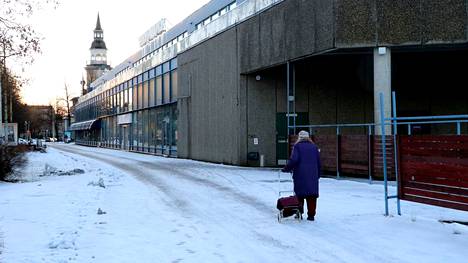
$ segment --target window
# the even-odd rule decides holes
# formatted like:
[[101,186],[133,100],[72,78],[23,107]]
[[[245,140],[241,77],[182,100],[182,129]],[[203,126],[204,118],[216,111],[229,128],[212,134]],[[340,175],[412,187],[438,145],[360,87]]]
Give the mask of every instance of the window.
[[143,107],[141,108],[147,108],[148,106],[149,90],[149,82],[147,81],[143,83]]
[[143,121],[142,116],[143,111],[139,111],[137,115],[138,117],[138,150],[141,151],[143,146]]
[[131,137],[132,135],[132,142],[133,140],[132,146],[132,150],[136,150],[138,145],[138,123],[137,112],[133,113],[133,119],[132,128],[133,126]]
[[149,138],[149,145],[151,149],[151,152],[155,152],[156,142],[156,109],[152,109],[151,111],[150,109],[149,122],[149,132],[148,130]]
[[164,121],[163,123],[164,116],[163,112],[158,111],[156,115],[156,141],[157,153],[162,153],[163,141],[163,137]]
[[228,10],[234,10],[232,9],[236,8],[237,4],[238,3],[234,2],[229,5]]
[[133,89],[133,110],[137,110],[138,108],[138,86],[136,80],[136,78],[133,78],[133,86],[134,84]]
[[170,75],[171,74],[167,73],[163,75],[163,103],[167,103],[170,102]]
[[111,103],[112,107],[111,105],[112,110],[111,112],[112,114],[115,113],[116,106],[116,102],[115,89],[112,89],[111,92]]
[[148,115],[148,110],[144,110],[143,113],[143,147],[145,148],[144,151],[148,151],[148,147],[149,147],[148,143],[148,139],[149,131],[148,133],[149,128]]
[[170,62],[167,62],[163,64],[163,73],[168,73],[166,72],[170,71]]
[[131,81],[129,79],[128,84],[127,96],[128,100],[128,110],[132,110],[133,108],[133,89],[131,85]]
[[162,67],[160,66],[159,65],[156,69],[156,75],[158,76],[162,74]]
[[178,88],[177,71],[175,70],[171,72],[171,102],[176,102],[177,100],[178,92]]
[[138,109],[142,109],[143,107],[143,92],[142,83],[139,83],[138,86]]
[[155,79],[150,79],[149,82],[149,106],[151,107],[156,105],[155,98]]
[[119,93],[120,95],[120,109],[122,112],[125,111],[125,90],[123,90]]
[[177,145],[177,139],[178,141],[177,134],[177,116],[176,111],[177,113],[177,108],[175,107],[173,107],[170,114],[171,114],[170,122],[171,134],[171,143],[172,149],[176,149]]
[[162,100],[162,94],[163,96],[162,89],[162,76],[158,76],[156,79],[156,105],[161,105],[163,101]]

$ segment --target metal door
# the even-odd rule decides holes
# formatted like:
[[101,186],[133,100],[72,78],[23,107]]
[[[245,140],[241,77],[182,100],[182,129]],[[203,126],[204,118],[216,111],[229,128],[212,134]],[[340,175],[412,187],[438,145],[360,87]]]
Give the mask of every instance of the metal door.
[[[287,122],[287,116],[286,118],[287,113],[283,112],[281,113],[277,113],[276,120],[276,136],[277,142],[276,146],[277,160],[277,165],[285,165],[289,158],[288,153],[288,145]],[[302,112],[297,114],[296,121],[296,125],[308,125],[308,112]]]

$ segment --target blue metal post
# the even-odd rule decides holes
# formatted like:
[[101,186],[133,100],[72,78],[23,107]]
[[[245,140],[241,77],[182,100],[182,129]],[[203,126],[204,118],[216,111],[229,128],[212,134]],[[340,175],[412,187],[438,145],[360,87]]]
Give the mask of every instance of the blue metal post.
[[461,123],[459,122],[457,122],[457,135],[461,135]]
[[383,165],[384,185],[384,190],[385,210],[385,215],[387,216],[389,215],[388,208],[388,192],[387,171],[387,162],[386,157],[385,126],[385,121],[384,104],[384,100],[383,93],[380,93],[380,118],[381,130],[382,150]]
[[408,135],[412,135],[411,126],[411,124],[408,124]]
[[394,149],[394,155],[395,173],[395,177],[397,185],[397,209],[398,215],[401,215],[400,202],[400,200],[398,192],[399,183],[398,168],[398,153],[397,132],[397,119],[396,100],[396,96],[394,90],[392,93],[392,97],[393,123],[393,129]]
[[287,120],[287,140],[289,144],[290,126],[290,64],[288,60],[287,65],[287,103],[287,112],[286,116]]
[[294,99],[292,103],[292,110],[294,115],[293,116],[293,124],[294,134],[296,134],[297,133],[296,128],[296,119],[297,117],[295,103],[295,92],[296,94],[295,85],[296,85],[295,80],[296,82],[295,65],[293,64],[291,65],[292,69],[292,95]]
[[337,140],[336,143],[336,163],[337,179],[340,179],[340,173],[339,169],[340,165],[340,157],[339,159],[340,151],[340,143],[339,139],[340,133],[340,126],[337,126],[336,129]]
[[372,140],[371,138],[372,134],[372,125],[368,125],[368,168],[369,184],[372,184],[372,158],[373,158],[371,150],[372,148],[372,144],[371,146]]

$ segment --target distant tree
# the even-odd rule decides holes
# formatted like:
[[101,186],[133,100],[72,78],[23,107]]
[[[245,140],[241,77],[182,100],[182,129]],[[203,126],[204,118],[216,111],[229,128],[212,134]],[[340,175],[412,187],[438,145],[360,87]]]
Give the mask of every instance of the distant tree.
[[68,86],[65,82],[64,87],[64,97],[57,98],[57,114],[59,111],[59,106],[64,111],[62,116],[68,118],[69,121],[70,119],[70,106],[71,96],[68,87]]

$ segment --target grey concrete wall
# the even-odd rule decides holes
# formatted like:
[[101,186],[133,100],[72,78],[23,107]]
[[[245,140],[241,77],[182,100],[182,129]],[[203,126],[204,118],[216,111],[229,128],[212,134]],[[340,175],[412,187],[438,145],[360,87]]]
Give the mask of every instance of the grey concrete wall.
[[197,46],[189,51],[178,56],[179,80],[180,97],[178,105],[179,113],[178,126],[179,130],[178,153],[180,157],[224,163],[241,164],[240,147],[241,136],[246,132],[241,132],[240,117],[241,107],[239,103],[240,90],[237,49],[237,30],[233,28],[216,37]]
[[468,43],[467,28],[467,0],[338,0],[334,1],[324,0],[305,1],[301,0],[287,0],[274,7],[238,25],[239,30],[240,72],[247,73],[269,67],[336,48],[350,48],[384,46],[398,46],[462,43]]
[[466,43],[468,39],[466,34],[467,22],[467,0],[461,0],[339,0],[336,3],[336,47],[341,48],[372,46],[415,45],[438,44],[445,44],[461,42]]
[[314,1],[287,0],[272,8],[238,25],[239,29],[241,73],[245,73],[265,68],[284,63],[291,59],[309,55],[329,49],[333,48],[334,30],[333,1],[322,0]]
[[[296,98],[297,111],[304,112],[309,112],[309,123],[314,124],[357,123],[373,122],[372,64],[371,56],[366,55],[329,56],[315,57],[296,65]],[[315,129],[315,133],[336,133],[335,129]],[[346,129],[345,133],[362,133],[364,129]],[[284,91],[282,96],[278,97],[279,100],[284,101],[285,95]]]
[[[261,80],[257,81],[255,75],[246,76],[247,84],[247,116],[248,138],[247,147],[248,152],[259,152],[260,155],[265,155],[265,165],[272,166],[276,164],[276,86],[277,80],[272,72],[267,72],[261,75]],[[258,145],[254,144],[253,139],[258,137]],[[251,162],[250,164],[254,165],[259,163]]]

